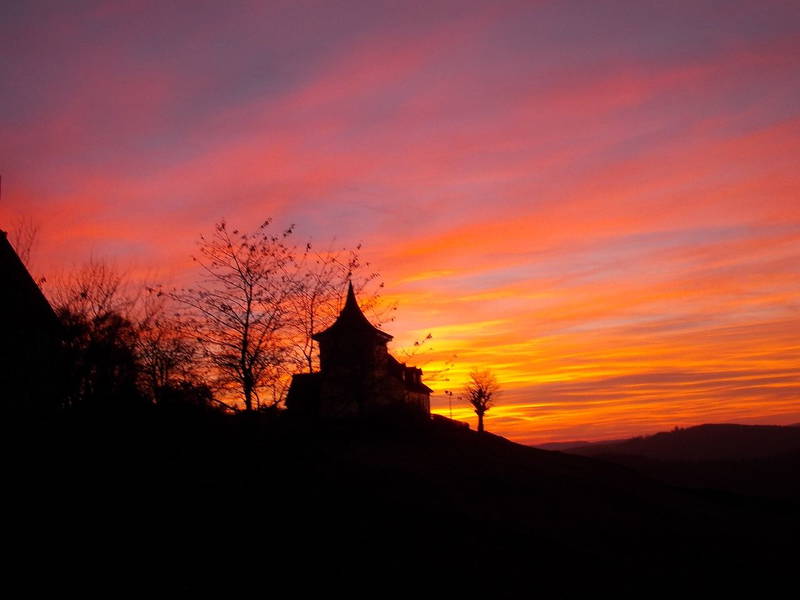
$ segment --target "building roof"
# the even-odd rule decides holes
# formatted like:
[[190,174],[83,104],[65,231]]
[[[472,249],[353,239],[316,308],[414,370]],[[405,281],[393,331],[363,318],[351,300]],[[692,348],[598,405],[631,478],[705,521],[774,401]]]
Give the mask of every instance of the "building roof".
[[5,231],[0,230],[0,280],[2,286],[0,294],[0,316],[10,320],[18,326],[30,326],[30,322],[36,322],[41,327],[57,327],[59,322],[54,311],[12,246],[8,239]]
[[327,338],[333,336],[358,334],[363,335],[375,336],[384,342],[390,341],[394,336],[382,331],[370,323],[359,307],[353,287],[352,282],[349,282],[347,297],[344,306],[336,320],[332,325],[323,331],[314,334],[312,338],[318,341],[322,338]]
[[394,377],[398,378],[403,382],[406,389],[410,391],[420,392],[428,394],[433,393],[433,390],[421,381],[422,370],[402,363],[389,354],[389,371]]

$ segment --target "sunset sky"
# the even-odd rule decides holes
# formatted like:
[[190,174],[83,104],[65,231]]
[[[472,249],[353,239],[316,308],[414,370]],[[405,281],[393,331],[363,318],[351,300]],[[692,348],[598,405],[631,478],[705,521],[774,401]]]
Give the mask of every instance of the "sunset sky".
[[[493,368],[505,391],[486,419],[487,428],[521,442],[613,438],[708,422],[800,423],[800,2],[757,1],[365,2],[47,2],[7,0],[0,4],[0,228],[7,229],[22,215],[42,226],[34,270],[46,276],[97,256],[168,282],[187,278],[196,239],[222,217],[246,230],[271,215],[278,224],[296,223],[298,239],[364,245],[364,255],[382,275],[389,298],[398,302],[397,318],[384,328],[395,335],[395,352],[430,332],[433,343],[416,357],[436,391],[457,390],[472,367]],[[450,414],[444,393],[431,400],[438,412]],[[455,403],[452,416],[474,420],[463,403]]]

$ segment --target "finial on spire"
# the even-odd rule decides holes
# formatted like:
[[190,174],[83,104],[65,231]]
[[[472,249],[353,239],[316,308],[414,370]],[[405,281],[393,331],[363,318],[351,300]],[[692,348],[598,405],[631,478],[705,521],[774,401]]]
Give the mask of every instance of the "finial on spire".
[[357,299],[356,298],[354,288],[352,282],[352,280],[348,280],[348,289],[346,301],[345,306],[352,304],[358,307]]

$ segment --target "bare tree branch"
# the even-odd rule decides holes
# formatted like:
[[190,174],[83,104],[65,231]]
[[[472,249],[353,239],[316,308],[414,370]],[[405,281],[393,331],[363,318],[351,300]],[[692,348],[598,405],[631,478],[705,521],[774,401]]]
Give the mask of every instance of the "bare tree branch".
[[[20,216],[15,221],[9,233],[9,240],[21,260],[32,275],[34,270],[33,259],[34,253],[38,242],[40,230],[40,225],[30,217],[26,216]],[[39,284],[41,278],[34,276],[34,278]]]
[[281,367],[288,357],[289,335],[287,324],[297,273],[295,249],[287,242],[293,231],[291,227],[279,234],[271,233],[271,220],[266,220],[255,232],[245,233],[229,229],[225,221],[218,222],[211,236],[199,239],[199,256],[195,257],[205,278],[194,287],[175,291],[170,296],[184,306],[183,323],[203,346],[203,355],[218,383],[238,390],[247,411],[251,411],[261,403],[262,391],[268,388],[275,403],[282,397],[275,392],[278,376],[286,370]]

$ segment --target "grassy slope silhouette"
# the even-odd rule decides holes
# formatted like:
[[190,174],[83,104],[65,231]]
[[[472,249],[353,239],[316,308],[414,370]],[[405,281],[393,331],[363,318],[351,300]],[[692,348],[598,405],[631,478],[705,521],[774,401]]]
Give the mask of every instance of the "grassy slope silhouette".
[[685,490],[656,481],[627,467],[585,457],[534,449],[438,422],[419,429],[354,423],[314,427],[275,416],[248,419],[211,415],[146,411],[140,414],[67,415],[22,426],[6,422],[6,477],[14,516],[9,538],[23,555],[58,561],[61,583],[145,587],[156,585],[185,590],[230,589],[263,590],[282,584],[301,586],[321,584],[356,589],[376,577],[390,588],[434,577],[447,586],[484,584],[495,591],[527,588],[568,590],[633,589],[659,581],[659,587],[730,583],[730,573],[749,575],[755,585],[781,577],[791,563],[798,526],[796,507],[781,503]]

